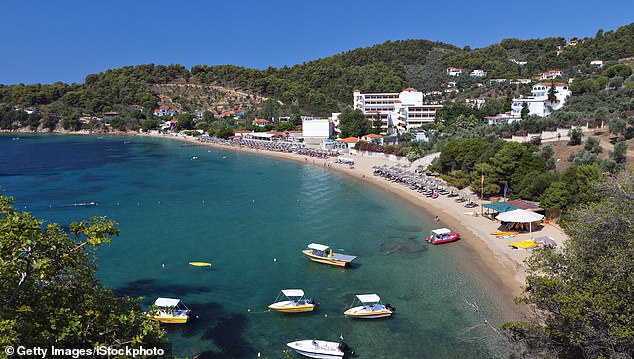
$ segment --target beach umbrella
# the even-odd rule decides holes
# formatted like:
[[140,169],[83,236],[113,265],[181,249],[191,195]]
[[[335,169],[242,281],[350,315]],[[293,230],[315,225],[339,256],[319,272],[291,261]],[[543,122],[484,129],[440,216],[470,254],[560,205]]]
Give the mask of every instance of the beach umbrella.
[[544,216],[538,213],[521,209],[516,209],[516,210],[500,213],[495,219],[505,222],[525,223],[529,223],[529,231],[532,239],[532,227],[531,223],[542,220]]

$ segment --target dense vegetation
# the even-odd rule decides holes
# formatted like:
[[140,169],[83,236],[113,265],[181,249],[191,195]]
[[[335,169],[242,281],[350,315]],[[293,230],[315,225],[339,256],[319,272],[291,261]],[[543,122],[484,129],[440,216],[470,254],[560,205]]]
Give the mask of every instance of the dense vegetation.
[[141,315],[140,300],[128,297],[117,297],[111,289],[104,288],[96,276],[95,252],[98,247],[111,241],[120,232],[112,221],[101,218],[71,224],[68,234],[57,224],[44,225],[44,221],[36,219],[29,212],[20,212],[13,208],[11,199],[0,194],[0,310],[0,346],[37,345],[53,345],[70,348],[91,347],[98,345],[110,345],[115,347],[162,343],[164,332],[158,324]]
[[[568,77],[584,77],[596,70],[588,64],[595,59],[611,62],[634,54],[634,23],[612,31],[599,31],[594,38],[579,39],[577,46],[566,46],[564,38],[555,38],[528,40],[507,39],[498,44],[475,50],[424,40],[392,41],[366,48],[361,48],[294,66],[259,70],[229,65],[216,66],[196,65],[189,70],[179,65],[155,65],[151,64],[125,67],[87,76],[83,84],[46,84],[0,86],[0,104],[14,108],[33,109],[39,113],[42,128],[50,128],[53,123],[63,123],[68,130],[78,127],[76,120],[81,115],[101,116],[102,112],[123,110],[130,105],[142,105],[146,110],[144,117],[151,118],[150,114],[160,101],[156,86],[168,84],[194,84],[219,85],[274,99],[282,105],[270,113],[278,115],[287,114],[328,115],[351,103],[352,90],[358,89],[364,92],[380,92],[399,91],[405,87],[411,86],[423,91],[437,90],[449,80],[455,80],[464,91],[478,96],[489,90],[494,98],[502,97],[503,104],[490,106],[485,112],[491,114],[498,110],[506,108],[514,90],[510,85],[497,85],[477,86],[476,80],[468,76],[452,78],[445,74],[445,68],[449,66],[487,70],[490,78],[529,78],[541,72],[556,68],[563,69]],[[598,90],[606,84],[601,78],[588,79],[595,82],[579,82],[575,90],[580,94],[586,89]],[[615,86],[626,81],[627,73],[615,71],[604,76]],[[173,100],[184,109],[204,111],[210,108],[197,108],[182,96]],[[508,59],[527,60],[527,65],[518,65]],[[263,109],[255,109],[251,115],[264,115]],[[245,104],[238,102],[231,103],[236,109]],[[562,46],[563,52],[557,56],[557,46]],[[5,124],[10,121],[2,116],[1,123]],[[12,127],[3,125],[4,130]]]
[[584,192],[593,198],[567,213],[562,224],[570,238],[565,247],[557,251],[545,248],[536,251],[529,260],[529,274],[524,295],[521,300],[534,306],[539,312],[539,321],[506,323],[504,327],[514,346],[516,356],[523,358],[630,358],[634,352],[634,232],[634,174],[625,172],[615,177],[606,177]]

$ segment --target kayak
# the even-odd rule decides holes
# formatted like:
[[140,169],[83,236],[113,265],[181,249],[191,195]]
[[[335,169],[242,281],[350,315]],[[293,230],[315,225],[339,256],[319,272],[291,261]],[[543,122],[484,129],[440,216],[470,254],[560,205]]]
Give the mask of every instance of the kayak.
[[211,263],[205,262],[189,262],[190,265],[198,267],[211,267]]

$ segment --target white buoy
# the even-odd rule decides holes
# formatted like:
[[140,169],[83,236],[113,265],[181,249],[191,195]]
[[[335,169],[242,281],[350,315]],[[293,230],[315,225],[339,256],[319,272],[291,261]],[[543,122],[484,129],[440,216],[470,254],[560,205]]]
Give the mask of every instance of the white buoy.
[[164,268],[165,264],[162,264],[162,268]]
[[277,259],[275,257],[273,261],[276,262]]

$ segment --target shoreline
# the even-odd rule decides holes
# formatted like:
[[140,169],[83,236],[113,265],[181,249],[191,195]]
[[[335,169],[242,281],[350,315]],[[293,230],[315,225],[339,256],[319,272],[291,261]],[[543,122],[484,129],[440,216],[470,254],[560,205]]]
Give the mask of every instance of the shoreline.
[[[524,261],[530,254],[530,250],[522,249],[510,249],[508,241],[521,241],[530,239],[529,233],[522,233],[511,239],[499,239],[488,233],[498,230],[499,224],[485,217],[471,215],[475,211],[480,212],[480,207],[469,209],[445,196],[440,196],[436,199],[429,198],[404,186],[374,175],[374,166],[393,166],[398,163],[382,158],[351,154],[344,155],[355,160],[354,168],[334,162],[334,158],[325,159],[292,153],[279,152],[204,142],[197,137],[133,132],[125,133],[121,132],[102,134],[82,132],[58,133],[16,132],[4,132],[4,134],[41,134],[133,137],[137,136],[176,140],[199,146],[205,146],[223,150],[229,150],[280,159],[284,159],[330,169],[349,176],[355,180],[365,183],[385,191],[412,206],[418,215],[428,217],[439,216],[438,227],[447,227],[460,233],[462,239],[455,243],[462,247],[457,254],[479,273],[477,277],[485,282],[484,285],[494,291],[501,311],[508,320],[526,320],[532,313],[528,306],[516,304],[514,300],[522,294],[527,272]],[[561,229],[553,225],[545,224],[541,230],[536,232],[534,237],[546,235],[555,238],[557,245],[561,246],[562,242],[567,238]],[[421,233],[422,240],[427,233]],[[464,274],[474,276],[473,272]]]
[[[499,239],[488,233],[498,230],[499,224],[485,217],[470,215],[475,210],[479,211],[480,207],[469,209],[445,196],[441,196],[437,199],[428,198],[399,184],[391,182],[373,174],[375,166],[387,165],[392,166],[397,163],[386,159],[348,154],[344,156],[355,160],[354,168],[350,168],[346,165],[334,163],[334,158],[325,159],[305,156],[293,153],[277,152],[250,148],[203,142],[194,137],[159,134],[142,134],[148,137],[173,139],[202,146],[206,146],[222,150],[230,150],[309,164],[346,174],[356,180],[386,191],[417,209],[419,215],[431,218],[435,215],[439,216],[438,227],[447,227],[461,233],[461,240],[457,242],[464,248],[459,255],[466,258],[471,266],[479,272],[479,278],[485,281],[485,286],[495,291],[495,296],[501,306],[500,310],[508,320],[524,320],[532,313],[527,305],[516,304],[514,300],[522,294],[527,273],[524,261],[531,254],[530,250],[520,249],[511,249],[507,242],[529,240],[529,233],[522,233],[511,239]],[[556,237],[558,246],[566,238],[560,228],[550,225],[545,225],[542,230],[535,233],[535,237],[546,235]],[[426,235],[421,232],[421,239]]]

